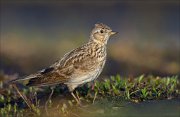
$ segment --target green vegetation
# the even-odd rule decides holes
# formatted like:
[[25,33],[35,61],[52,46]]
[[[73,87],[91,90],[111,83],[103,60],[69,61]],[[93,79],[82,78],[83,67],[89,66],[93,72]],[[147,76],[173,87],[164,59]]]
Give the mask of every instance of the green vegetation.
[[[158,100],[165,99],[180,98],[180,92],[179,88],[180,88],[178,77],[176,76],[160,78],[161,77],[147,76],[143,75],[139,77],[135,78],[123,78],[118,75],[117,76],[113,76],[109,78],[102,81],[96,81],[93,89],[90,84],[84,86],[77,89],[76,92],[79,96],[82,102],[82,105],[87,105],[85,106],[91,105],[99,100],[107,98],[111,100],[117,99],[120,103],[122,100],[127,101],[134,103],[139,103],[143,101],[150,100]],[[19,90],[21,94],[27,96],[27,100],[22,98],[12,85],[8,85],[1,82],[0,85],[0,116],[14,116],[14,115],[19,117],[24,116],[42,116],[47,115],[56,116],[78,116],[73,110],[81,107],[76,104],[75,100],[73,100],[72,96],[68,95],[68,93],[62,93],[67,89],[56,86],[54,93],[51,100],[47,102],[48,95],[50,94],[49,88],[44,88],[44,90],[31,87],[28,88],[20,86]],[[45,103],[47,103],[46,105],[45,107]],[[29,106],[26,105],[29,104]]]
[[178,97],[179,91],[178,89],[179,83],[177,76],[168,77],[164,78],[150,76],[146,77],[143,75],[137,78],[133,79],[121,79],[119,75],[115,76],[117,77],[111,77],[111,78],[106,80],[103,82],[96,82],[95,87],[95,91],[91,90],[89,94],[93,94],[93,92],[97,93],[99,95],[96,97],[109,96],[120,96],[125,98],[123,99],[126,99],[134,102],[138,102],[147,100],[160,99],[170,99],[174,97]]

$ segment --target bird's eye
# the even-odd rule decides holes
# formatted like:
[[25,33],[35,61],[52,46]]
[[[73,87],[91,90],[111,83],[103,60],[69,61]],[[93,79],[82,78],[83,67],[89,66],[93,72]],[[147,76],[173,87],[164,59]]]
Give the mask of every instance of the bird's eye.
[[101,30],[100,29],[100,33],[103,33],[105,31]]

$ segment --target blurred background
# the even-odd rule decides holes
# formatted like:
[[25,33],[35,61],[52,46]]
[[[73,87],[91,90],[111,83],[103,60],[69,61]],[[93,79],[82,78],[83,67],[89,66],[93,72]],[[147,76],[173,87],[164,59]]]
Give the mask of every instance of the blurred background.
[[17,75],[22,76],[27,75],[50,65],[63,56],[67,52],[75,48],[88,41],[90,32],[95,23],[101,22],[108,25],[114,30],[120,32],[111,38],[108,44],[108,58],[107,63],[101,76],[106,76],[119,74],[123,76],[137,76],[143,74],[148,74],[161,76],[172,75],[180,75],[180,6],[180,2],[175,0],[153,0],[149,1],[143,0],[121,0],[117,1],[113,0],[109,1],[104,0],[88,1],[73,1],[67,0],[61,1],[31,0],[33,1],[23,0],[1,0],[0,13],[0,73],[7,75]]

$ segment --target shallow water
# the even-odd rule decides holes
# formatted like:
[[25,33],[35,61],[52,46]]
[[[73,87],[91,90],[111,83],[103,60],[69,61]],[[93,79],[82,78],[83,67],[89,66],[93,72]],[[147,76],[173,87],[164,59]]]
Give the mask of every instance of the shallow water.
[[74,112],[78,115],[76,116],[85,117],[180,117],[180,99],[172,100],[165,100],[149,101],[138,103],[133,103],[116,100],[115,101],[111,101],[107,99],[102,99],[104,100],[99,101],[92,105],[87,107],[82,107],[75,111]]

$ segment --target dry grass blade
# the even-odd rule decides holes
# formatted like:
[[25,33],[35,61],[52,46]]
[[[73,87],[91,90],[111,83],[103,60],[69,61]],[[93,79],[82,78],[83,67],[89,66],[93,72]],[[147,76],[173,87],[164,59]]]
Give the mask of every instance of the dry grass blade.
[[17,93],[21,96],[19,97],[23,97],[22,98],[30,109],[33,110],[33,107],[31,106],[32,104],[24,94],[20,92],[20,91],[15,84],[12,84],[12,86],[16,89]]

